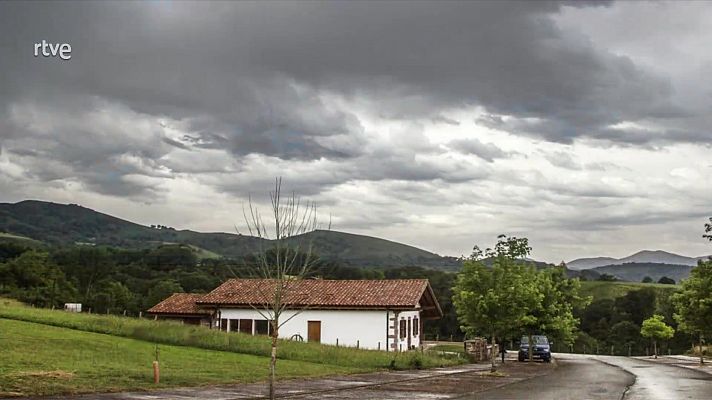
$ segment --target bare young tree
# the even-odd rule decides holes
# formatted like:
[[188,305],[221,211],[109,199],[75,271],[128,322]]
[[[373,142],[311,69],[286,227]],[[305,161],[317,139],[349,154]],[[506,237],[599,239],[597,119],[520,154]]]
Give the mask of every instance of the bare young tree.
[[[279,329],[306,308],[297,292],[300,282],[312,273],[317,257],[313,254],[311,241],[302,235],[318,229],[316,207],[314,202],[303,202],[293,193],[285,198],[281,194],[281,178],[276,178],[274,191],[270,193],[271,210],[268,217],[264,217],[256,207],[250,197],[247,208],[243,208],[243,215],[250,235],[260,238],[260,249],[248,263],[254,276],[265,280],[263,285],[255,285],[260,300],[258,304],[250,304],[264,318],[269,321],[271,342],[271,350],[269,384],[269,399],[275,399],[275,379]],[[287,317],[284,312],[288,309],[291,315]]]

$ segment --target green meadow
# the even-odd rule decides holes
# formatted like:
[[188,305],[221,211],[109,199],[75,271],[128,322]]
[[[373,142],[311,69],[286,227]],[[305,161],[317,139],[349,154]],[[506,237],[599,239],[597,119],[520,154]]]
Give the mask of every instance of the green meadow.
[[[0,368],[0,395],[39,395],[146,389],[161,387],[253,382],[266,380],[268,371],[269,337],[229,333],[165,321],[58,311],[28,307],[14,300],[0,299],[0,350],[4,356]],[[423,354],[419,352],[392,353],[299,342],[279,341],[278,378],[311,377],[391,369],[423,368],[453,365],[464,361],[432,352]],[[151,367],[157,345],[161,368],[161,385],[153,385]]]

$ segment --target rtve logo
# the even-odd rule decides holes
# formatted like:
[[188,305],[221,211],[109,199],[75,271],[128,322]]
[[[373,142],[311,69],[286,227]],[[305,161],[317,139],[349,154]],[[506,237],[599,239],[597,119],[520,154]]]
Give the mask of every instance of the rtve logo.
[[71,53],[72,49],[70,44],[64,43],[60,44],[60,43],[55,44],[49,43],[44,39],[38,43],[34,43],[34,57],[38,57],[40,54],[44,57],[58,57],[63,60],[67,60],[71,59]]

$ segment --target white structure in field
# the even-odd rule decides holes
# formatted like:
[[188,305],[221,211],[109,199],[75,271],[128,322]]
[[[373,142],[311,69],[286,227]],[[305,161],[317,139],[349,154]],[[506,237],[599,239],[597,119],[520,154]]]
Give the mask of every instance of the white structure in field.
[[[279,330],[279,336],[285,339],[309,341],[335,345],[391,351],[401,351],[417,348],[421,345],[424,319],[437,319],[442,316],[442,312],[427,280],[303,280],[290,283],[286,302],[290,307],[282,314],[280,322],[286,321]],[[230,332],[240,332],[254,335],[269,334],[271,329],[265,309],[265,301],[274,291],[276,281],[256,279],[232,279],[194,301],[197,307],[211,312],[211,327]],[[180,313],[172,309],[170,298],[151,309],[148,313],[174,317]]]
[[[383,350],[388,348],[402,350],[420,347],[422,329],[420,311],[356,310],[305,310],[294,315],[297,312],[288,310],[281,317],[287,321],[280,329],[280,337],[287,339],[321,342],[327,344]],[[255,334],[268,334],[270,329],[264,317],[257,311],[253,309],[221,308],[218,312],[220,317],[215,326],[222,326],[224,330]],[[398,321],[398,330],[394,335],[393,321]]]

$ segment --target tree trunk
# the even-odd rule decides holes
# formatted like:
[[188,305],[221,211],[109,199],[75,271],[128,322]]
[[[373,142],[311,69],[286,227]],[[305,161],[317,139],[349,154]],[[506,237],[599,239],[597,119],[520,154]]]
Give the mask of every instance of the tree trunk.
[[699,348],[700,360],[700,364],[704,364],[703,350],[702,345],[702,336],[700,333],[699,342]]
[[528,336],[528,344],[529,342],[528,349],[528,360],[531,362],[533,362],[533,356],[534,348],[533,337],[531,333]]
[[269,387],[269,396],[270,400],[275,400],[275,389],[276,367],[277,344],[278,334],[278,327],[274,324],[271,336],[271,355],[270,364]]
[[492,347],[490,357],[491,355],[491,372],[496,372],[495,359],[496,359],[495,350],[495,345],[496,343],[494,331],[492,334],[491,343]]
[[653,341],[654,345],[654,359],[657,359],[657,341],[655,340]]

